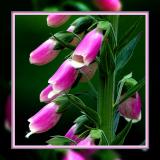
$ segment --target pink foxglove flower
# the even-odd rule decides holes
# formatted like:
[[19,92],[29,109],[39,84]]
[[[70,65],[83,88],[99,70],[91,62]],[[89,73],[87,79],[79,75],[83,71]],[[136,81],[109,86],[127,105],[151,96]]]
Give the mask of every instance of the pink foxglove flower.
[[[60,93],[54,92],[52,85],[49,84],[48,86],[41,91],[40,96],[40,101],[43,102],[49,102],[54,99],[58,96],[60,95]],[[51,95],[50,97],[48,96]]]
[[72,58],[75,63],[77,68],[80,68],[86,65],[88,66],[90,63],[94,61],[100,49],[102,43],[103,37],[103,35],[101,31],[97,29],[95,29],[91,31],[87,34],[85,36],[79,44],[75,50],[72,55]]
[[54,50],[54,48],[57,42],[56,41],[56,40],[49,38],[51,39],[49,39],[43,43],[37,48],[33,51],[31,52],[29,60],[31,64],[39,65],[43,65],[48,63],[52,61],[52,60],[56,58],[59,52],[60,51]]
[[58,27],[65,23],[69,18],[71,16],[67,15],[58,15],[54,13],[49,15],[48,14],[47,21],[47,25],[51,27]]
[[11,97],[10,94],[7,98],[7,100],[5,106],[5,121],[4,124],[5,122],[5,127],[9,132],[11,129]]
[[65,135],[65,137],[70,139],[78,143],[82,140],[82,139],[77,136],[79,135],[75,135],[76,130],[77,126],[75,123],[68,131]]
[[71,150],[68,150],[63,160],[85,160],[85,159],[81,154],[70,149]]
[[80,70],[82,74],[82,78],[81,76],[80,82],[87,82],[87,81],[92,79],[95,74],[96,71],[98,66],[96,62],[93,63],[88,66],[85,66],[80,69]]
[[77,145],[79,146],[80,145],[86,146],[95,145],[94,143],[94,139],[91,138],[90,135],[88,136],[84,139],[80,141]]
[[120,1],[121,0],[94,0],[94,1],[96,5],[100,10],[109,11],[120,11],[122,7],[122,5]]
[[59,108],[60,107],[53,102],[52,102],[50,103],[45,106],[37,113],[32,117],[28,119],[28,122],[30,122],[29,126],[30,132],[26,135],[26,139],[27,138],[31,135],[35,133],[42,133],[47,131],[53,127],[57,124],[61,116],[61,114],[57,113],[57,112]]
[[[67,59],[67,60],[63,62],[63,63],[58,69],[53,76],[49,79],[48,83],[52,84],[53,90],[57,91],[57,93],[62,91],[70,89],[70,88],[74,83],[78,75],[78,71],[74,68],[73,64],[72,64],[70,59]],[[49,96],[50,98],[50,95]]]
[[141,120],[141,100],[140,96],[138,92],[136,92],[135,95],[134,95],[126,100],[120,104],[119,109],[120,114],[127,120],[130,121],[128,120],[133,120],[133,122],[139,122],[137,121]]

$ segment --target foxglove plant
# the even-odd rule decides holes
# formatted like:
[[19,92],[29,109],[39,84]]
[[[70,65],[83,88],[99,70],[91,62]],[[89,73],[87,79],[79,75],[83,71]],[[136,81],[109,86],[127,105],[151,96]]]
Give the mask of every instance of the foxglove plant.
[[[53,53],[58,53],[64,49],[71,50],[71,54],[67,55],[64,61],[53,75],[48,81],[49,85],[40,92],[40,101],[48,104],[32,117],[28,120],[30,123],[29,127],[31,131],[25,136],[28,137],[34,133],[41,133],[47,131],[55,126],[65,111],[70,109],[70,106],[74,106],[81,111],[82,115],[77,118],[74,123],[64,136],[52,136],[54,137],[46,142],[50,145],[76,145],[80,146],[101,145],[115,145],[123,144],[126,136],[128,134],[133,122],[138,122],[141,117],[141,99],[138,91],[144,86],[144,80],[138,82],[132,78],[132,73],[125,76],[117,83],[116,79],[119,71],[126,65],[133,53],[134,49],[140,38],[141,34],[136,35],[133,39],[128,38],[135,30],[138,23],[133,24],[120,40],[118,41],[117,35],[118,29],[118,16],[83,16],[78,18],[64,31],[57,32],[47,41],[30,54],[30,62],[34,64],[45,64],[52,61],[58,54]],[[92,90],[97,103],[95,107],[96,110],[88,106],[79,98],[78,94],[71,94],[69,93],[72,88],[77,86],[81,82],[88,83]],[[116,129],[120,118],[116,118],[119,114],[129,121],[121,132],[117,133]],[[98,91],[90,81],[94,76],[97,70],[99,79],[97,85]],[[64,23],[64,19],[58,18],[60,16],[54,14],[54,18],[50,18],[51,21],[57,16],[57,22],[60,24]],[[72,46],[72,41],[76,38],[80,42]],[[49,15],[46,21],[49,21]],[[83,33],[82,37],[78,36]]]

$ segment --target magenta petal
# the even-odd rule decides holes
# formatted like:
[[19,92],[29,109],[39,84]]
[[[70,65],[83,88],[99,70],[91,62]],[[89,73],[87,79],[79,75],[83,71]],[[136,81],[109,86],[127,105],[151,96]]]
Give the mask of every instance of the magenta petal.
[[79,146],[80,145],[88,146],[92,145],[96,145],[94,144],[94,140],[89,136],[87,136],[84,140],[80,141],[77,145]]
[[103,36],[102,32],[96,29],[95,29],[91,31],[87,34],[85,36],[79,44],[73,53],[72,58],[73,60],[86,64],[84,65],[88,65],[93,61],[94,61],[100,49],[102,43],[103,37]]
[[49,84],[48,86],[41,91],[40,96],[40,101],[43,102],[49,102],[54,99],[61,94],[59,93],[57,93],[53,94],[53,96],[49,98],[50,97],[48,97],[51,92],[55,92],[54,91],[52,87],[53,86]]
[[120,104],[119,109],[120,114],[126,118],[136,120],[138,120],[140,116],[141,112],[141,99],[139,94],[138,93],[137,91],[136,94],[133,96],[127,99],[127,100]]
[[45,106],[37,113],[32,117],[27,120],[31,123],[29,125],[30,131],[31,132],[26,135],[27,139],[31,134],[36,133],[40,133],[48,131],[50,129],[56,125],[59,120],[61,116],[61,114],[57,113],[57,111],[59,108],[60,107],[53,102],[50,103]]
[[85,160],[85,159],[81,154],[70,149],[71,150],[68,150],[63,160]]
[[58,15],[54,13],[49,15],[48,14],[47,21],[47,25],[51,27],[58,27],[63,24],[68,20],[70,16],[68,15]]
[[79,135],[75,135],[75,133],[77,126],[75,123],[68,131],[65,135],[65,137],[66,137],[78,143],[82,140],[82,139],[77,136]]
[[77,70],[73,67],[69,59],[65,61],[64,62],[58,69],[53,76],[49,79],[48,83],[52,84],[53,89],[61,91],[67,90],[68,89],[72,86],[76,79],[78,75],[78,74]]
[[29,59],[31,64],[39,65],[43,65],[49,63],[51,61],[55,58],[56,58],[59,52],[59,51],[54,50],[55,44],[56,46],[56,41],[53,40],[53,39],[49,39],[43,43],[37,48],[33,51],[32,51],[30,55],[30,59]]
[[95,4],[100,10],[109,11],[120,11],[122,9],[122,5],[120,1],[121,0],[94,0]]

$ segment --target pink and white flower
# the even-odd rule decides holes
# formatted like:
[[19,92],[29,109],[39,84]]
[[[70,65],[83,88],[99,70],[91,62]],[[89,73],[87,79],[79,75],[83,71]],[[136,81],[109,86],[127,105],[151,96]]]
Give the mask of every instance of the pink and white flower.
[[137,121],[141,120],[141,100],[140,96],[138,92],[136,92],[135,95],[134,95],[123,102],[119,105],[119,109],[118,109],[121,115],[128,121],[132,120],[133,124],[135,122],[139,122]]
[[85,36],[82,40],[78,45],[74,52],[73,52],[72,56],[72,60],[75,64],[76,69],[77,68],[80,68],[84,66],[88,66],[90,63],[94,61],[100,49],[102,43],[103,37],[103,36],[102,32],[98,29],[95,29],[91,31],[87,34]]
[[69,18],[71,16],[67,15],[58,15],[54,13],[53,13],[49,15],[48,14],[47,21],[47,25],[51,27],[58,27],[65,23]]
[[29,60],[31,64],[39,65],[43,65],[48,63],[52,61],[52,60],[56,58],[59,53],[59,51],[55,50],[54,49],[55,46],[57,42],[56,41],[56,40],[50,38],[50,39],[47,40],[43,43],[37,48],[33,51],[31,52]]
[[[63,62],[63,63],[58,69],[55,73],[48,81],[48,83],[52,85],[54,91],[58,91],[56,92],[59,93],[62,91],[64,91],[70,89],[71,87],[74,83],[78,75],[78,71],[75,68],[71,62],[71,61],[72,60],[68,59]],[[49,98],[51,96],[50,94]]]
[[75,135],[76,130],[77,128],[77,124],[74,124],[68,131],[65,135],[65,137],[70,139],[78,143],[82,140],[82,139],[77,136],[79,135]]
[[26,135],[26,139],[27,138],[31,135],[35,133],[42,133],[47,131],[53,127],[57,124],[61,116],[61,114],[57,113],[57,112],[59,108],[60,107],[53,102],[52,102],[50,103],[45,106],[37,113],[32,117],[28,119],[28,122],[30,122],[29,126],[30,132]]

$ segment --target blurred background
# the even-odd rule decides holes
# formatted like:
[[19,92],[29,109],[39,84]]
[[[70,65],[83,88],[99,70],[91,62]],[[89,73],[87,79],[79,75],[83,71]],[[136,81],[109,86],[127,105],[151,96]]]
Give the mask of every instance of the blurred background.
[[[41,154],[39,157],[39,153],[45,155],[44,152],[47,152],[47,150],[43,151],[39,150],[40,151],[34,150],[11,150],[10,143],[10,133],[4,127],[4,115],[5,106],[7,98],[10,93],[11,65],[11,54],[10,50],[11,50],[10,44],[11,38],[11,11],[17,11],[15,10],[24,11],[24,10],[29,11],[36,10],[36,7],[33,8],[33,3],[29,0],[22,1],[16,0],[6,0],[1,2],[1,16],[0,27],[1,31],[0,36],[0,61],[1,59],[0,68],[0,127],[0,159],[5,160],[26,160],[39,159],[43,157]],[[128,0],[130,1],[123,0],[123,10],[132,11],[150,11],[150,96],[147,98],[150,98],[150,149],[145,151],[139,150],[115,150],[120,154],[123,159],[135,160],[136,159],[153,159],[152,157],[155,155],[159,156],[158,152],[157,152],[159,144],[159,126],[157,122],[159,114],[159,95],[157,91],[159,91],[159,63],[159,39],[160,31],[159,33],[160,24],[159,19],[160,15],[159,11],[160,1],[158,0],[151,1],[149,0]],[[91,0],[86,0],[87,5]],[[53,0],[52,4],[57,3]],[[103,157],[103,160],[108,159]],[[46,4],[45,7],[49,7]],[[46,34],[46,39],[48,36]],[[41,41],[37,41],[37,43]],[[28,118],[28,116],[25,117]]]

